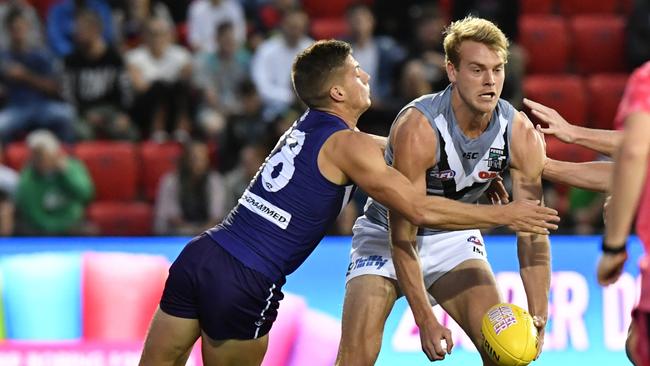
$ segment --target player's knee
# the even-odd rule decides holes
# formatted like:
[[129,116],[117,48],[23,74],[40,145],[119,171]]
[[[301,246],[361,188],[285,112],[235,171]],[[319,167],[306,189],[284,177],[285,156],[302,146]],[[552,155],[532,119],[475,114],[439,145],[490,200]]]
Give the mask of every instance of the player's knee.
[[337,357],[336,366],[370,366],[374,365],[379,353],[380,345],[375,342],[370,341],[368,342],[362,342],[359,344],[340,345]]

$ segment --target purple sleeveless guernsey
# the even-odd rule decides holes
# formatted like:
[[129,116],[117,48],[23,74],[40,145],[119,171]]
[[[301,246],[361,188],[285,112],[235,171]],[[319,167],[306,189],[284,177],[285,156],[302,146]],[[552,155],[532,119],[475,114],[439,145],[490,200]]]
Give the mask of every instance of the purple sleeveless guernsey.
[[328,181],[320,172],[317,162],[319,152],[324,142],[335,132],[349,128],[342,119],[331,114],[316,110],[307,110],[282,137],[239,200],[238,204],[221,223],[208,231],[209,236],[243,264],[265,275],[273,281],[283,278],[298,268],[315,248],[349,200],[354,190],[354,185],[341,186]]

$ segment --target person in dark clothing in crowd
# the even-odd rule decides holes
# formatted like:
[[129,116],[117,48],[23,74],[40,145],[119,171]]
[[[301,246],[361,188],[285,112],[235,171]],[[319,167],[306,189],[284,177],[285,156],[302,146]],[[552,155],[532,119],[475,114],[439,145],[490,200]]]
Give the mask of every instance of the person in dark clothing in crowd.
[[133,140],[137,139],[137,132],[132,125],[130,119],[126,113],[130,97],[128,78],[123,60],[119,52],[112,46],[107,44],[102,37],[102,26],[101,19],[93,10],[84,10],[76,15],[76,23],[75,36],[76,44],[73,53],[65,58],[65,76],[64,89],[67,99],[76,106],[80,119],[77,126],[78,134],[81,139],[114,139]]

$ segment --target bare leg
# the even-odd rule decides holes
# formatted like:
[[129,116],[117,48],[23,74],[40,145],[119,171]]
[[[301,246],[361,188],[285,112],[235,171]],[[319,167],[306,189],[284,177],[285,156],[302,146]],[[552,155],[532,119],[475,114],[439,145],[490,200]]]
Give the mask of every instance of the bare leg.
[[217,341],[213,340],[203,332],[202,335],[202,344],[203,362],[204,366],[258,366],[262,363],[268,344],[268,334],[262,337],[251,340],[233,340]]
[[470,338],[480,353],[483,360],[484,365],[494,365],[484,351],[482,346],[483,340],[481,333],[481,322],[483,316],[491,306],[498,304],[501,300],[492,271],[486,262],[479,260],[467,260],[459,265],[439,279],[430,287],[429,291],[443,308],[462,328]]
[[199,337],[200,331],[199,323],[197,319],[189,319],[172,316],[165,313],[158,308],[154,316],[147,335],[139,365],[142,366],[179,366],[184,365],[193,345]]
[[336,366],[369,366],[374,365],[380,351],[385,322],[397,298],[397,284],[395,280],[390,279],[376,275],[364,275],[354,278],[347,283],[343,310],[342,331],[342,336],[337,357]]
[[628,333],[625,345],[626,354],[628,358],[633,365],[642,365],[636,358],[636,349],[638,340],[638,336],[635,324],[634,325],[635,320],[633,319],[628,330]]

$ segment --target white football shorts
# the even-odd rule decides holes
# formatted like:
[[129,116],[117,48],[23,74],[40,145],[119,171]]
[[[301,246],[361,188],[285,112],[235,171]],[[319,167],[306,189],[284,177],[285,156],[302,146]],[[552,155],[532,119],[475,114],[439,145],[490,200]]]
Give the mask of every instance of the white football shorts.
[[[466,260],[475,259],[487,261],[487,254],[480,231],[472,228],[472,230],[444,231],[438,234],[416,237],[425,284],[427,289],[439,278]],[[357,219],[353,228],[352,248],[350,254],[350,261],[346,275],[346,282],[358,276],[365,275],[378,275],[396,280],[396,274],[391,255],[388,231],[381,226],[370,222],[364,215]],[[436,302],[430,297],[433,306]]]

